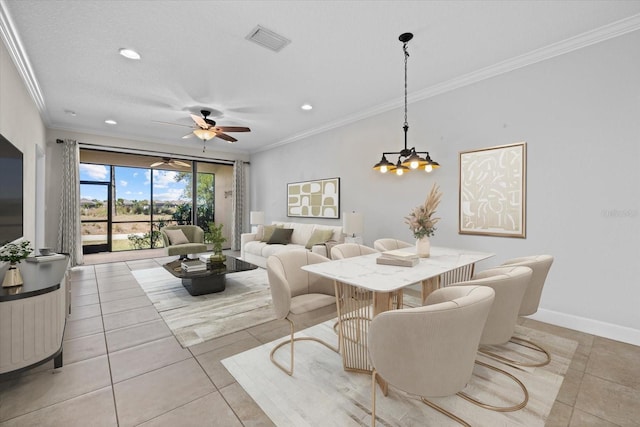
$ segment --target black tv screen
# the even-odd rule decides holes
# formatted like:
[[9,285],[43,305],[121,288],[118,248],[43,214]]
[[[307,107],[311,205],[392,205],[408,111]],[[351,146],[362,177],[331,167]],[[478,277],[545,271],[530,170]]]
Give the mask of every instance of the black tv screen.
[[20,238],[23,236],[23,155],[21,151],[0,134],[0,246]]

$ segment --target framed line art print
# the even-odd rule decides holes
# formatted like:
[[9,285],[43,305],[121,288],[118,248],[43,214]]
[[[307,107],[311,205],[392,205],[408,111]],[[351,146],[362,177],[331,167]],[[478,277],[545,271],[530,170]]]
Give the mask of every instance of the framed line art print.
[[330,218],[336,219],[340,218],[340,178],[329,178],[317,180],[291,183],[287,184],[287,217],[295,217]]
[[526,141],[512,144],[461,152],[459,154],[459,234],[466,234],[526,238]]

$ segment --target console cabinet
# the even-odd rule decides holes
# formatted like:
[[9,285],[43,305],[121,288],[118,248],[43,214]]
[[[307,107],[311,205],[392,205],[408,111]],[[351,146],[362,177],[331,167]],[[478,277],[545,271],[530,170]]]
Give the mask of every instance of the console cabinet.
[[[33,367],[52,359],[56,368],[62,367],[62,342],[69,305],[67,275],[68,257],[54,261],[31,263],[22,261],[19,266],[24,282],[23,286],[8,288],[0,288],[0,377],[10,372],[19,371]],[[0,279],[4,276],[7,266],[0,269]]]

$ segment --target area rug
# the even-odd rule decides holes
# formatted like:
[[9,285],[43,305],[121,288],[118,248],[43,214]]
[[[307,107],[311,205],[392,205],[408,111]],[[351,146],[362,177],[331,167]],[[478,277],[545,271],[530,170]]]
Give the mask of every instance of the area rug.
[[[270,362],[269,352],[281,339],[222,360],[223,365],[277,426],[369,426],[371,419],[371,375],[344,371],[340,355],[312,341],[303,341],[295,345],[295,372],[290,378]],[[516,412],[500,413],[480,408],[456,396],[431,399],[435,403],[456,414],[474,426],[544,426],[576,348],[577,342],[518,326],[517,335],[524,337],[530,337],[547,348],[552,355],[552,362],[545,367],[522,370],[502,365],[501,367],[517,376],[528,388],[530,396],[528,406]],[[415,396],[408,395],[391,386],[388,396],[384,396],[378,391],[376,408],[378,426],[460,425],[420,402]],[[476,365],[472,379],[464,391],[491,404],[515,404],[522,395],[520,389],[484,367]],[[332,327],[335,319],[302,331],[300,335],[318,337],[336,346],[337,338]],[[276,353],[276,359],[288,365],[288,349],[284,347]],[[498,363],[479,355],[478,359],[493,364]]]
[[148,269],[134,270],[132,273],[157,310],[180,343],[184,348],[230,333],[270,321],[276,318],[271,305],[271,297],[266,270],[260,268],[248,271],[226,274],[226,289],[222,292],[192,297],[181,284],[180,280],[161,267]]

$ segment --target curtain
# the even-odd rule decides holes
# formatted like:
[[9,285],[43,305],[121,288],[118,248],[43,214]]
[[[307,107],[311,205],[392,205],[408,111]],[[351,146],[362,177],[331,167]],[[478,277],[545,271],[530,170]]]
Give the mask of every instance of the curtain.
[[235,251],[240,250],[241,245],[240,243],[241,235],[244,231],[243,229],[245,221],[245,167],[244,162],[240,160],[234,161],[232,188],[233,192],[232,211],[232,220],[231,249]]
[[62,180],[62,187],[60,203],[60,212],[58,236],[58,251],[64,253],[68,253],[72,267],[83,263],[81,237],[79,191],[79,146],[75,140],[66,139],[63,143]]

